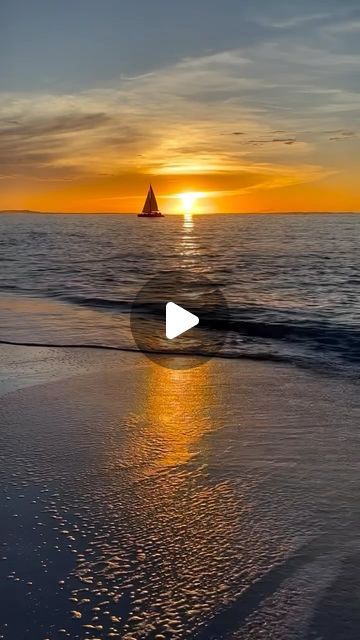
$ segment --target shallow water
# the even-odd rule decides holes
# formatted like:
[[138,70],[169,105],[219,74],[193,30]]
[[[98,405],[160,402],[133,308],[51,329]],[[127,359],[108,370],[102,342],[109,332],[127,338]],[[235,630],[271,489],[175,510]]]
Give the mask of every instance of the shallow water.
[[[168,370],[145,361],[142,355],[63,350],[4,348],[8,371],[18,370],[19,390],[2,395],[0,442],[1,515],[0,552],[0,634],[5,640],[121,638],[125,640],[166,639],[219,640],[223,638],[293,640],[358,640],[359,630],[359,540],[359,420],[358,385],[347,380],[330,379],[280,365],[213,360],[201,367],[184,371]],[[45,384],[35,373],[43,375],[46,367],[59,379]],[[33,359],[34,378],[30,387],[28,364],[29,352]]]
[[[205,275],[222,288],[230,307],[231,325],[222,354],[231,357],[246,356],[292,362],[314,368],[358,375],[360,359],[360,296],[360,216],[356,215],[278,215],[170,217],[157,221],[140,220],[135,216],[94,215],[88,216],[42,215],[0,215],[0,339],[67,344],[99,344],[125,348],[135,348],[129,329],[129,314],[134,296],[147,279],[162,270],[187,269],[193,274]],[[227,325],[218,329],[225,333]]]

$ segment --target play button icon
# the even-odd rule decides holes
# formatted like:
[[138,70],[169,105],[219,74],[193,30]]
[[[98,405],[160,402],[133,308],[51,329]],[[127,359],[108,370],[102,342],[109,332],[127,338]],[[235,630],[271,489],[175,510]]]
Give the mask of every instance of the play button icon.
[[196,326],[199,322],[199,317],[173,302],[168,302],[166,305],[166,336],[170,341]]
[[131,332],[137,349],[156,364],[171,369],[187,369],[199,366],[222,351],[227,336],[229,315],[228,307],[219,282],[215,282],[202,274],[190,272],[182,268],[177,271],[163,271],[145,281],[135,298],[132,305],[130,317]]

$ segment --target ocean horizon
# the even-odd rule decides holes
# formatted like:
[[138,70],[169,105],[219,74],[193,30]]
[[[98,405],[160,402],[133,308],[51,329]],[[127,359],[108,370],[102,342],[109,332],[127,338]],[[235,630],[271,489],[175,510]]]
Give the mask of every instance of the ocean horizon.
[[[325,211],[320,210],[308,211],[299,210],[281,211],[272,210],[264,211],[255,211],[219,212],[220,211],[212,212],[211,211],[200,213],[185,213],[182,211],[166,213],[164,217],[178,216],[182,217],[186,216],[191,218],[201,216],[248,215],[358,215],[360,211],[354,210]],[[22,209],[6,209],[0,210],[0,214],[9,214],[54,215],[122,215],[128,216],[131,215],[135,216],[139,212],[99,211],[42,211]]]

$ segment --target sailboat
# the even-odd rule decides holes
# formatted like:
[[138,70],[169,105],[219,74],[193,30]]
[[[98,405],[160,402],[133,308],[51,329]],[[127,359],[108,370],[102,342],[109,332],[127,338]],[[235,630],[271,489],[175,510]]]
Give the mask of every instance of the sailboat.
[[157,202],[152,186],[150,184],[147,196],[143,208],[142,213],[138,214],[138,217],[155,218],[164,217],[162,213],[159,210]]

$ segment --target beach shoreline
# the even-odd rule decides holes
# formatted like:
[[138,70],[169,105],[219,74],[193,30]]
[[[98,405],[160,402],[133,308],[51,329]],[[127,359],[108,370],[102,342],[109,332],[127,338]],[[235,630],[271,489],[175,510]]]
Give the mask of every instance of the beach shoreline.
[[282,365],[216,359],[189,371],[176,371],[155,365],[140,354],[76,350],[1,346],[1,481],[4,489],[0,503],[3,526],[0,571],[6,639],[42,637],[101,637],[142,638],[145,633],[175,638],[216,638],[220,627],[237,638],[256,637],[264,623],[279,637],[303,637],[298,629],[327,630],[333,623],[327,594],[330,586],[338,598],[345,616],[350,614],[350,585],[345,590],[341,575],[357,548],[356,508],[358,491],[357,428],[359,413],[356,383],[334,380]]

